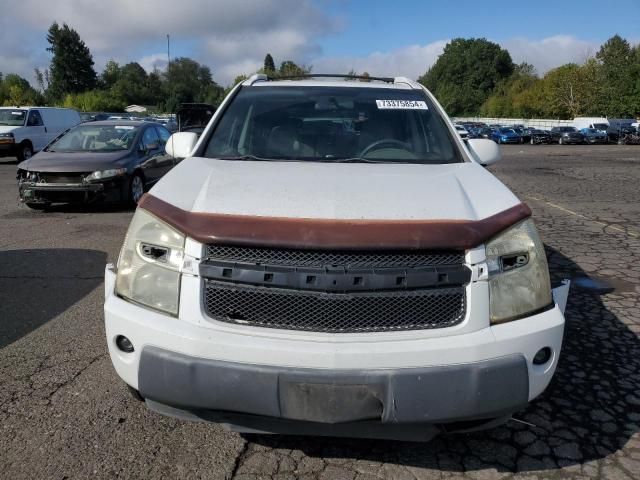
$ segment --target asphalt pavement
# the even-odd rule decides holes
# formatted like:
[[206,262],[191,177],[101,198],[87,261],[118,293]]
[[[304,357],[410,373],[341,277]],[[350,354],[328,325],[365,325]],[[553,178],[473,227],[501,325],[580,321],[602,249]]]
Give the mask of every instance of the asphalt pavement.
[[[104,264],[115,261],[133,211],[121,207],[58,208],[45,212],[32,211],[18,202],[15,177],[16,163],[0,158],[0,478],[25,479],[141,478],[272,479],[527,479],[640,479],[640,146],[502,146],[504,159],[490,169],[532,208],[547,251],[554,283],[566,278],[574,279],[566,312],[567,325],[562,355],[556,376],[547,391],[508,423],[492,430],[470,434],[443,435],[428,443],[419,443],[303,437],[241,436],[212,424],[192,423],[159,416],[133,399],[113,370],[106,349],[102,312]],[[593,279],[600,288],[590,289]]]

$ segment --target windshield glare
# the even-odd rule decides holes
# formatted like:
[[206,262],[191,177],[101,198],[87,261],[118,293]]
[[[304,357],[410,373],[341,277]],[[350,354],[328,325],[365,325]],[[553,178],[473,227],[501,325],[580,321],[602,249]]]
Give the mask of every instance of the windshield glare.
[[92,125],[81,125],[70,130],[47,147],[47,151],[83,152],[81,151],[94,152],[109,152],[126,150],[130,149],[138,131],[139,127],[130,125],[104,125],[100,126]]
[[204,156],[212,158],[254,157],[261,159],[286,160],[333,161],[361,159],[384,162],[439,163],[461,162],[460,157],[445,123],[432,104],[420,91],[369,87],[254,86],[242,88],[223,115],[207,143]]
[[24,126],[27,110],[5,109],[0,109],[0,125],[17,126]]

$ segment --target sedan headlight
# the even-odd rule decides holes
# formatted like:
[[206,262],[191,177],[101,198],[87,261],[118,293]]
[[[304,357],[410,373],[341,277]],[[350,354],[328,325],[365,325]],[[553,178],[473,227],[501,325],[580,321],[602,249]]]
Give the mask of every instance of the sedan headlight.
[[144,210],[138,208],[129,227],[118,261],[116,284],[116,293],[120,296],[151,308],[174,315],[178,314],[180,283],[180,271],[183,259],[185,236]]
[[532,220],[528,219],[510,228],[491,240],[486,245],[486,251],[489,274],[490,318],[492,324],[515,320],[551,305],[552,297],[548,267],[543,245]]
[[117,169],[111,169],[99,171],[95,171],[85,177],[85,181],[96,181],[123,175],[126,174],[126,168],[121,168]]

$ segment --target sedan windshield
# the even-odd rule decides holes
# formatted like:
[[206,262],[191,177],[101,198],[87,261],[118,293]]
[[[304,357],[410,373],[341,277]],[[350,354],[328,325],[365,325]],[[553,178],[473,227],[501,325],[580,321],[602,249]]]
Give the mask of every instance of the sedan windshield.
[[130,149],[140,127],[131,125],[101,125],[85,124],[69,130],[47,147],[46,151],[82,152],[86,151],[95,152],[109,152],[126,150]]
[[292,160],[329,162],[352,161],[427,163],[436,164],[462,161],[442,117],[421,91],[371,87],[267,86],[242,87],[223,115],[208,141],[204,155],[211,158],[267,160]]
[[499,130],[501,134],[512,134],[516,133],[513,129],[507,128],[500,128]]
[[25,122],[26,114],[26,110],[6,109],[0,109],[0,125],[19,126],[23,126]]

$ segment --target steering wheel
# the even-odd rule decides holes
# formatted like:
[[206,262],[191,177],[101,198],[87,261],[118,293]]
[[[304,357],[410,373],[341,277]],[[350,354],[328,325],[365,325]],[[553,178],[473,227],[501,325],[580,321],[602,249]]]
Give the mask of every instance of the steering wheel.
[[372,143],[366,147],[360,152],[359,157],[364,158],[366,154],[367,154],[374,150],[379,149],[384,145],[394,145],[399,146],[403,149],[409,151],[409,145],[405,142],[400,141],[396,139],[388,138],[383,139],[379,140]]

